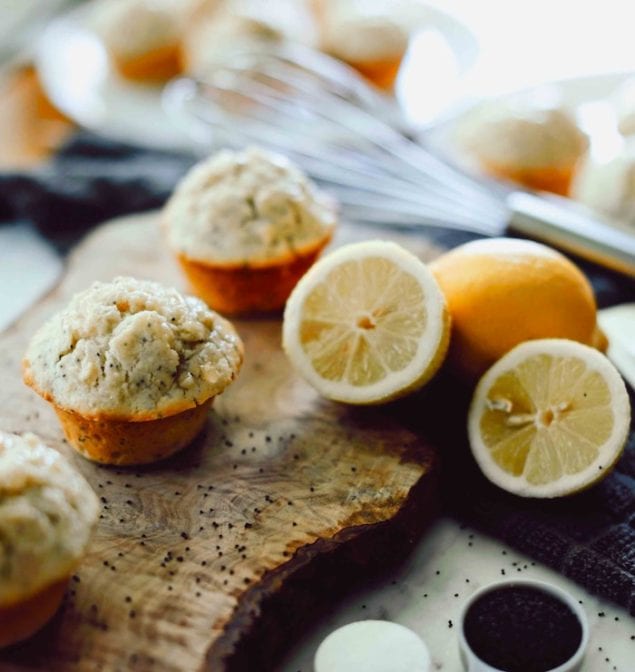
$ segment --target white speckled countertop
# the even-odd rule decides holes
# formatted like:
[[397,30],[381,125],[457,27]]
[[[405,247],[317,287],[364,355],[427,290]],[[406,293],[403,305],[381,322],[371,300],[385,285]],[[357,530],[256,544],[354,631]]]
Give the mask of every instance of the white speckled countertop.
[[313,672],[313,656],[322,639],[333,630],[349,622],[366,619],[387,619],[409,627],[420,635],[428,645],[432,660],[432,671],[460,672],[462,668],[459,658],[456,631],[458,614],[464,600],[480,586],[505,578],[522,577],[551,582],[569,591],[582,602],[588,616],[590,628],[589,648],[581,672],[635,672],[635,619],[623,609],[591,595],[582,588],[549,569],[534,562],[501,543],[465,527],[448,518],[442,517],[429,528],[403,566],[381,581],[350,597],[310,631],[305,638],[295,644],[285,661],[279,668],[279,672]]

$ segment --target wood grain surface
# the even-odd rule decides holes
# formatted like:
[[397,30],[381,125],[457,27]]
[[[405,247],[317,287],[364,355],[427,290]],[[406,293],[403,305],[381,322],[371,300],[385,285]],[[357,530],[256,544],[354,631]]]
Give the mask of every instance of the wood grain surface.
[[93,486],[102,503],[99,523],[90,550],[71,581],[62,609],[47,627],[26,644],[0,653],[0,670],[89,670],[216,671],[273,669],[275,657],[320,608],[331,605],[341,591],[378,568],[404,556],[435,508],[436,452],[393,419],[390,408],[355,409],[323,400],[292,372],[280,346],[280,318],[244,320],[235,323],[246,345],[246,362],[237,382],[215,402],[205,433],[177,457],[148,468],[130,470],[105,468],[90,463],[69,449],[51,408],[21,382],[20,361],[29,338],[47,317],[95,279],[109,279],[121,273],[154,279],[185,288],[176,265],[163,248],[155,215],[124,219],[98,228],[75,250],[62,283],[0,338],[3,383],[0,387],[0,428],[11,432],[33,431],[68,456]]

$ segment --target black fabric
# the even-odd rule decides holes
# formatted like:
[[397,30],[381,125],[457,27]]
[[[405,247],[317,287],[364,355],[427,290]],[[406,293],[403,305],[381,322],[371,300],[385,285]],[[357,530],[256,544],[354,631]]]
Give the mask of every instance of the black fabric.
[[[440,451],[443,465],[443,494],[445,510],[463,524],[468,525],[502,541],[530,557],[547,565],[580,584],[591,592],[621,605],[635,615],[635,425],[631,425],[630,436],[624,453],[616,467],[606,479],[581,494],[551,500],[522,498],[508,493],[491,484],[481,473],[470,453],[466,432],[466,422],[471,392],[446,372],[442,373],[420,392],[395,404],[395,411],[407,423]],[[469,567],[470,549],[466,548],[465,563]],[[635,403],[633,391],[629,389],[632,409]],[[504,578],[513,578],[508,569]]]
[[[461,522],[472,525],[568,576],[592,592],[618,603],[635,615],[635,431],[631,430],[628,446],[616,469],[601,483],[582,494],[557,500],[529,500],[513,496],[494,487],[483,477],[470,455],[465,434],[465,421],[470,392],[443,373],[421,392],[395,405],[395,412],[441,449],[444,460],[444,492],[446,509]],[[194,162],[190,156],[139,148],[109,141],[87,133],[80,133],[71,140],[47,166],[32,172],[0,175],[0,220],[30,220],[60,248],[68,247],[92,225],[114,216],[156,208],[162,205],[177,181]],[[600,307],[635,300],[635,282],[590,263],[575,259],[592,281]],[[452,247],[474,237],[468,234],[430,229],[424,235],[445,247]]]
[[45,166],[26,172],[0,174],[0,221],[15,220],[30,220],[55,244],[62,249],[68,248],[92,225],[120,215],[158,208],[164,203],[178,180],[195,161],[188,155],[147,149],[111,141],[87,132],[77,133]]

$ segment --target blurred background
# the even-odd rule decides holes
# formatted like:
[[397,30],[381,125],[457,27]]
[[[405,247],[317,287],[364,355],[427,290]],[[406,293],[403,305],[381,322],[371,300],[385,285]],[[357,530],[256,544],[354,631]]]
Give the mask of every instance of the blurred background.
[[[567,220],[569,252],[589,253],[579,264],[591,279],[600,308],[631,303],[631,311],[612,328],[623,343],[622,370],[633,384],[635,242],[635,48],[633,44],[632,3],[624,0],[271,0],[0,0],[0,287],[0,329],[8,325],[61,277],[64,255],[90,227],[117,215],[159,208],[194,161],[223,145],[263,144],[284,152],[338,197],[344,222],[419,228],[442,250],[479,235],[500,235],[508,230],[512,194],[531,195],[536,190],[569,208],[587,207],[597,221],[587,239],[588,221]],[[492,545],[485,568],[499,568],[500,549]],[[452,630],[438,640],[456,646]],[[606,618],[606,632],[619,626]],[[632,650],[621,647],[625,662]],[[623,617],[620,629],[632,627]]]
[[[515,187],[556,193],[576,207],[584,206],[622,236],[611,244],[633,275],[635,215],[635,50],[632,46],[630,4],[622,0],[576,3],[560,0],[428,0],[0,0],[0,217],[6,222],[25,221],[50,237],[63,252],[89,226],[116,215],[159,207],[191,163],[221,146],[259,143],[286,154],[339,197],[347,221],[457,228],[481,234],[501,234],[510,220],[510,206],[503,198]],[[604,230],[594,234],[596,241],[613,237]],[[376,179],[369,194],[369,170]],[[589,255],[598,259],[597,244]]]
[[[101,101],[80,100],[76,88],[95,90],[104,74],[84,32],[89,26],[109,58],[109,68],[124,65],[117,74],[127,84],[150,80],[154,67],[157,80],[176,73],[161,59],[143,61],[149,52],[163,49],[173,39],[184,40],[187,63],[181,67],[196,73],[222,56],[230,40],[219,38],[223,31],[246,40],[260,40],[275,35],[295,39],[354,62],[354,48],[361,48],[362,60],[387,61],[401,54],[401,38],[395,24],[407,34],[409,50],[404,55],[395,89],[404,110],[417,123],[429,125],[459,103],[552,80],[627,71],[635,67],[629,4],[621,0],[581,3],[541,0],[529,3],[516,0],[452,0],[421,2],[414,0],[326,0],[226,2],[206,0],[1,0],[0,5],[0,85],[3,91],[0,106],[0,161],[3,166],[15,166],[37,161],[43,151],[57,146],[74,125],[83,123],[117,135],[117,114],[128,115],[134,129],[136,108],[116,109],[127,104],[102,82],[105,110],[100,115],[86,108]],[[77,9],[66,36],[70,42],[50,40],[41,48],[45,30],[67,11]],[[255,16],[260,25],[229,20],[221,5],[233,5],[234,14]],[[358,38],[364,12],[371,18],[365,22],[375,53]],[[61,81],[68,58],[76,60],[66,89]],[[141,71],[125,70],[125,59],[141,59]],[[46,103],[52,98],[65,114],[65,119]],[[171,21],[171,31],[166,27],[165,14],[179,17]],[[390,88],[390,73],[384,73],[384,84]],[[201,16],[205,16],[205,30],[200,30]],[[374,79],[382,83],[381,72]],[[39,65],[31,70],[35,58]]]

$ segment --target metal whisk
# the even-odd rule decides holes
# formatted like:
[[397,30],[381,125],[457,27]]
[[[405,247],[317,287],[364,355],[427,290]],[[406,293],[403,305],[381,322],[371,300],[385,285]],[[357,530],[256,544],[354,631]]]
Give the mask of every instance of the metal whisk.
[[407,136],[407,128],[393,105],[346,66],[324,55],[296,45],[282,45],[273,50],[237,53],[203,80],[185,78],[169,84],[163,97],[167,108],[190,133],[199,152],[207,154],[213,147],[255,144],[286,154],[339,199],[343,216],[352,221],[407,227],[435,226],[499,235],[508,227],[575,252],[635,276],[635,237],[572,209],[565,199],[541,197],[480,182],[444,161]]

